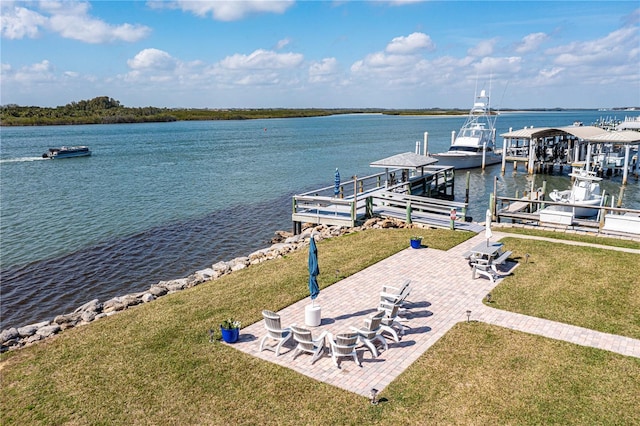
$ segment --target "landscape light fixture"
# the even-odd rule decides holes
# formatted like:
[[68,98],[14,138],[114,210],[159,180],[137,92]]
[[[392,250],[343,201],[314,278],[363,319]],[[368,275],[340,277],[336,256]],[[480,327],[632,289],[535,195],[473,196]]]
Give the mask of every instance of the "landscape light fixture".
[[468,324],[470,321],[471,310],[468,310],[466,311],[467,319]]
[[530,254],[526,253],[525,256],[525,263],[528,263]]
[[376,388],[372,388],[370,391],[370,401],[372,405],[377,405],[378,403],[378,401],[376,399],[376,398],[378,391]]

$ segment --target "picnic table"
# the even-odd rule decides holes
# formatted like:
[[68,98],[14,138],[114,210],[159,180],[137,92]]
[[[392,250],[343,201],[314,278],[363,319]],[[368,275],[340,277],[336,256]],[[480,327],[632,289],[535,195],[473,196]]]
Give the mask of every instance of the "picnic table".
[[469,259],[469,264],[472,268],[472,276],[474,280],[477,274],[488,278],[493,282],[499,275],[497,268],[497,265],[503,264],[512,253],[511,251],[504,251],[504,244],[499,242],[484,242],[477,245],[467,252],[465,253],[464,257]]

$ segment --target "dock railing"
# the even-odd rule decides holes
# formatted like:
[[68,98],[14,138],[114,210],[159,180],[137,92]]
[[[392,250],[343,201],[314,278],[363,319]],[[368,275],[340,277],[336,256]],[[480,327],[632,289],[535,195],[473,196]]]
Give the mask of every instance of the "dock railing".
[[292,218],[294,225],[294,233],[299,233],[300,225],[305,222],[352,227],[360,220],[372,214],[370,210],[370,202],[367,198],[371,193],[384,189],[387,183],[385,179],[386,173],[380,173],[359,178],[355,176],[350,180],[340,183],[337,196],[335,196],[335,185],[325,187],[298,195],[293,195],[293,205]]
[[464,221],[468,204],[464,203],[421,196],[415,196],[384,191],[375,193],[371,197],[375,212],[379,214],[391,214],[397,217],[403,213],[407,223],[411,223],[417,218],[425,218],[430,217],[447,222],[451,220],[451,209],[455,210],[455,218]]
[[356,226],[365,219],[377,214],[401,218],[410,223],[416,221],[443,227],[449,227],[452,209],[455,210],[456,217],[464,222],[468,204],[430,197],[410,195],[417,192],[431,195],[446,196],[453,193],[453,172],[448,170],[427,175],[409,177],[406,181],[394,182],[386,181],[389,175],[385,172],[341,182],[335,196],[335,186],[329,186],[293,196],[292,217],[295,234],[300,232],[302,223],[312,223],[352,227]]

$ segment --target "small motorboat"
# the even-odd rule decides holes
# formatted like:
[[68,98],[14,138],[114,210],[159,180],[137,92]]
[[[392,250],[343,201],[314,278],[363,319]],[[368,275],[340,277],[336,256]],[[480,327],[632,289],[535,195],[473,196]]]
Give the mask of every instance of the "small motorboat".
[[592,217],[597,215],[598,209],[589,207],[597,207],[602,204],[603,198],[600,192],[600,182],[602,178],[598,177],[595,172],[584,169],[579,169],[569,174],[569,176],[575,178],[571,189],[562,191],[554,190],[549,193],[549,198],[553,201],[575,205],[573,213],[574,217]]
[[56,159],[68,158],[90,156],[91,152],[87,146],[83,146],[67,147],[64,146],[59,148],[50,148],[47,152],[42,155],[43,158]]

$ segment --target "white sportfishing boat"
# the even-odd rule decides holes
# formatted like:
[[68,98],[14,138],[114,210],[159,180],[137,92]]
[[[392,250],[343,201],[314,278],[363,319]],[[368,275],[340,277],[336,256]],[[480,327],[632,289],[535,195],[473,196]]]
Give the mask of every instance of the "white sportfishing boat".
[[[595,172],[584,169],[577,169],[568,175],[575,178],[571,189],[562,191],[554,190],[549,193],[549,197],[552,201],[576,205],[575,207],[568,207],[565,209],[573,209],[573,217],[592,217],[597,215],[598,209],[588,207],[597,207],[602,205],[603,197],[600,192],[600,182],[602,178],[596,176]],[[564,209],[564,207],[558,206]]]
[[447,152],[431,155],[438,160],[438,165],[452,166],[456,169],[476,168],[501,162],[501,155],[495,152],[495,124],[496,116],[492,116],[490,108],[489,95],[482,89],[475,101],[467,119],[456,136]]

